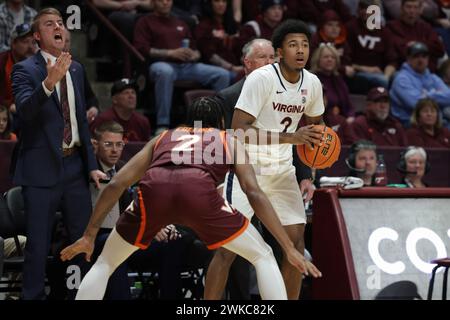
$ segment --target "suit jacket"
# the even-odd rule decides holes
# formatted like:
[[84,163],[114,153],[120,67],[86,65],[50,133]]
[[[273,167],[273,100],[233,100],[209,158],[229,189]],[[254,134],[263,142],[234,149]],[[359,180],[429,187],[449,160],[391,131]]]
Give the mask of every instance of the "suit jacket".
[[[48,97],[42,86],[42,82],[47,76],[46,64],[43,57],[39,52],[23,61],[14,65],[12,74],[13,90],[18,115],[22,124],[22,130],[19,142],[18,156],[14,176],[14,182],[19,185],[37,186],[44,187],[53,186],[63,177],[63,152],[62,147],[64,123],[62,110],[56,90]],[[76,115],[81,146],[80,152],[83,163],[83,171],[87,180],[90,171],[98,169],[90,140],[90,136],[87,123],[86,114],[84,79],[84,70],[78,62],[72,61],[69,71],[72,79],[75,98]]]
[[[241,80],[226,88],[225,88],[218,92],[217,97],[222,102],[225,112],[225,124],[226,128],[231,128],[231,124],[235,106],[241,93],[245,78],[242,78]],[[308,179],[312,177],[311,169],[307,166],[302,163],[298,158],[295,145],[293,148],[293,165],[295,166],[297,179],[299,182],[304,179]]]

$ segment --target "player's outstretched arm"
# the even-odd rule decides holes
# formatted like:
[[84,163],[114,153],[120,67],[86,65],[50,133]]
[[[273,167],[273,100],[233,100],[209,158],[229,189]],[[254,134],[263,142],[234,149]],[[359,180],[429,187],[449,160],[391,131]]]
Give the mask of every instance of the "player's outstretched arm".
[[301,272],[314,277],[320,277],[321,273],[314,265],[307,261],[301,253],[297,251],[281,224],[270,202],[265,194],[258,185],[252,165],[249,164],[246,152],[242,144],[235,138],[234,149],[235,153],[235,172],[239,180],[242,189],[247,196],[250,203],[256,214],[261,221],[268,229],[278,241],[285,252],[289,262],[297,268]]
[[105,217],[119,199],[125,189],[137,182],[141,178],[148,168],[151,163],[152,156],[154,147],[158,138],[158,136],[144,146],[144,148],[138,153],[117,173],[100,194],[95,206],[87,227],[82,237],[73,244],[61,251],[61,260],[69,260],[80,253],[86,253],[86,260],[90,261],[90,257],[94,248],[94,241],[97,234]]

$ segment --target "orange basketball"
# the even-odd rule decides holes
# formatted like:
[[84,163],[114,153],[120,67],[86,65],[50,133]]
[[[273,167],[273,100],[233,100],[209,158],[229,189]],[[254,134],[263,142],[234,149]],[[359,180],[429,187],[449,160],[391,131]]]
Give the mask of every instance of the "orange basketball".
[[321,169],[327,168],[332,166],[338,159],[340,154],[341,146],[340,140],[335,131],[328,127],[324,125],[316,125],[322,129],[322,135],[325,139],[321,146],[315,145],[313,151],[305,144],[301,145],[297,145],[297,153],[301,161],[308,166],[312,168]]

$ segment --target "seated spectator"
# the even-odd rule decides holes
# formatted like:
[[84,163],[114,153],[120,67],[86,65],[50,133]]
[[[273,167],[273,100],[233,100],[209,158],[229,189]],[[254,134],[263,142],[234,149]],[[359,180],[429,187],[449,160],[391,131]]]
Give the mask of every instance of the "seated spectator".
[[448,59],[444,61],[439,68],[438,73],[439,76],[448,87],[450,87],[450,59]]
[[439,106],[447,120],[450,119],[450,88],[435,74],[431,73],[428,68],[429,58],[429,51],[427,46],[423,43],[419,42],[415,42],[408,47],[407,60],[402,66],[400,70],[396,75],[391,87],[390,94],[392,105],[392,114],[401,121],[404,127],[409,127],[410,118],[418,100],[422,98],[429,98],[434,100]]
[[260,0],[261,15],[260,15],[253,20],[249,21],[242,26],[239,31],[239,36],[237,40],[236,55],[239,55],[244,45],[254,38],[263,38],[269,40],[271,40],[273,32],[278,25],[282,22],[284,9],[284,0]]
[[401,154],[401,158],[398,164],[397,168],[404,176],[403,181],[407,187],[412,188],[423,188],[428,186],[423,182],[424,175],[428,172],[430,168],[427,159],[427,155],[425,150],[421,147],[410,146]]
[[348,77],[352,77],[355,71],[351,65],[351,54],[350,47],[347,41],[347,31],[340,18],[334,10],[328,10],[323,13],[321,23],[316,33],[312,36],[311,43],[311,52],[314,52],[316,48],[318,48],[321,43],[333,44],[337,51],[340,59],[339,73]]
[[430,60],[429,67],[432,72],[435,72],[437,67],[437,60],[443,56],[445,52],[443,44],[438,35],[429,24],[420,18],[421,10],[421,0],[402,0],[400,17],[387,23],[386,27],[391,36],[397,55],[397,64],[400,65],[408,58],[407,50],[409,45],[413,42],[422,42],[428,47]]
[[375,175],[377,167],[377,157],[376,146],[373,142],[366,140],[359,140],[351,145],[348,156],[345,160],[346,165],[349,169],[349,176],[357,177],[362,179],[364,183],[364,186],[375,186]]
[[[351,14],[349,9],[346,5],[343,0],[286,0],[287,9],[286,14],[286,18],[300,19],[306,22],[310,25],[317,26],[320,24],[322,15],[325,11],[330,10],[334,10],[339,16],[341,21],[349,21],[351,18]],[[312,31],[316,31],[314,26]]]
[[391,43],[390,35],[385,28],[377,29],[369,29],[367,23],[368,16],[367,9],[370,5],[375,5],[379,2],[376,0],[360,0],[358,6],[357,17],[354,18],[346,25],[348,33],[347,39],[352,55],[352,66],[355,71],[355,75],[350,79],[350,91],[354,93],[366,94],[370,88],[379,86],[388,88],[389,80],[396,69],[396,53]]
[[442,121],[440,117],[440,111],[438,105],[431,99],[426,98],[419,100],[413,112],[411,119],[411,127],[406,131],[409,144],[429,148],[450,148],[450,130],[442,126]]
[[24,4],[25,0],[6,0],[0,4],[0,52],[6,51],[10,49],[10,45],[12,40],[11,37],[13,31],[15,27],[19,25],[26,24],[31,25],[34,17],[37,13],[34,9]]
[[137,97],[136,99],[137,84],[133,80],[127,79],[122,79],[115,82],[111,88],[112,106],[104,112],[100,113],[90,125],[90,131],[94,134],[96,128],[106,121],[114,121],[118,123],[123,127],[125,132],[124,139],[126,142],[133,141],[148,141],[151,134],[150,125],[148,119],[144,116],[136,112]]
[[407,146],[407,139],[405,131],[400,122],[390,115],[390,104],[388,91],[382,87],[371,88],[366,99],[367,100],[365,114],[357,116],[354,122],[350,125],[350,129],[353,133],[356,140],[363,139],[369,140],[373,142],[378,146]]
[[17,136],[13,133],[11,131],[11,117],[8,108],[2,105],[0,105],[0,140],[4,140],[17,141]]
[[[92,122],[98,114],[99,108],[99,103],[97,97],[93,91],[89,81],[87,77],[87,73],[84,71],[84,80],[86,104],[86,110],[87,108],[86,114],[88,123],[92,123]],[[71,32],[67,29],[65,29],[66,33],[64,51],[71,52]]]
[[354,108],[350,100],[348,88],[343,78],[338,71],[340,63],[340,59],[337,51],[332,44],[323,43],[315,51],[311,59],[311,72],[315,73],[321,81],[327,98],[327,104],[325,107],[324,119],[328,126],[334,126],[342,121],[342,117],[348,122],[353,122],[355,113]]
[[205,13],[203,18],[197,26],[195,30],[195,37],[202,55],[203,60],[207,63],[221,67],[229,71],[230,78],[230,83],[234,83],[236,79],[243,76],[244,69],[235,53],[237,25],[233,18],[233,14],[231,4],[231,0],[208,0],[205,4]]
[[200,58],[200,53],[196,48],[196,44],[186,23],[179,19],[171,16],[172,1],[160,0],[154,0],[154,12],[139,19],[135,27],[134,42],[135,47],[144,55],[150,59],[149,76],[155,84],[155,100],[157,115],[157,124],[156,135],[170,127],[170,113],[172,105],[173,86],[175,80],[187,80],[198,81],[204,86],[212,87],[216,92],[229,85],[229,72],[222,68],[197,62]]
[[13,65],[29,57],[35,53],[37,49],[33,36],[31,24],[21,24],[16,26],[11,34],[11,41],[8,45],[12,48],[0,53],[0,104],[4,105],[9,108],[11,113],[15,113],[16,111],[12,90],[11,74]]

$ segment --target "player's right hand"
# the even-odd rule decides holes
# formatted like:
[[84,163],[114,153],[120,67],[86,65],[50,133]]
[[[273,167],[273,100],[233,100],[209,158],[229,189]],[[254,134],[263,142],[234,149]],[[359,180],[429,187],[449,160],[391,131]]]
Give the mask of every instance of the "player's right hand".
[[319,126],[311,125],[306,125],[308,126],[300,127],[293,135],[294,144],[306,144],[310,149],[314,149],[314,144],[319,145],[320,145],[323,140],[322,134],[322,130]]
[[56,60],[55,64],[51,65],[50,59],[48,59],[47,64],[47,77],[44,81],[45,86],[51,91],[53,91],[54,87],[66,74],[70,66],[72,61],[70,53],[66,52],[62,52]]
[[60,256],[62,261],[70,260],[75,256],[81,253],[86,253],[85,257],[86,261],[90,262],[91,260],[91,256],[94,250],[94,240],[85,236],[83,236],[83,237],[77,240],[76,242],[69,246],[65,248],[61,251]]

